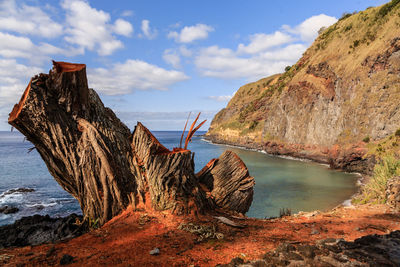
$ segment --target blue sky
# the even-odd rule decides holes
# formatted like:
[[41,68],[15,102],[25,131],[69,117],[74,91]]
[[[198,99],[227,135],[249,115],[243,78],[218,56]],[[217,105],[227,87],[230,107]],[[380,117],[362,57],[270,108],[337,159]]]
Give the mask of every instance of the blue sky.
[[19,99],[31,76],[39,72],[47,73],[51,66],[51,59],[87,64],[89,85],[98,92],[106,105],[112,108],[132,130],[137,121],[141,121],[152,130],[180,130],[184,125],[188,112],[202,111],[202,118],[209,121],[201,130],[206,130],[214,114],[225,106],[236,90],[243,84],[283,71],[285,66],[294,64],[315,38],[319,28],[333,24],[344,12],[360,11],[370,6],[380,5],[388,1],[377,0],[295,1],[265,1],[260,0],[246,1],[232,0],[170,1],[99,1],[71,0],[53,1],[19,0],[0,0],[0,130],[8,130],[7,117],[13,106]]

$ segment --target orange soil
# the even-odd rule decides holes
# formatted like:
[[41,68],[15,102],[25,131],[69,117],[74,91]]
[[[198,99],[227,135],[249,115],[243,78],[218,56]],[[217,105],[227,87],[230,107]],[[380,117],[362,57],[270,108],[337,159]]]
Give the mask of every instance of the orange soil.
[[[113,219],[101,228],[90,232],[77,238],[55,244],[48,244],[37,246],[0,250],[0,265],[13,266],[24,263],[28,266],[35,266],[58,265],[62,256],[67,253],[75,258],[72,266],[212,266],[221,263],[228,263],[234,257],[242,257],[248,260],[259,258],[266,252],[275,248],[282,242],[296,242],[312,243],[318,240],[330,237],[352,240],[368,234],[383,234],[400,229],[399,221],[400,214],[391,213],[387,207],[382,205],[369,206],[369,205],[354,207],[341,207],[328,212],[322,213],[309,217],[303,216],[264,220],[247,218],[235,221],[248,226],[243,229],[235,228],[222,224],[210,215],[198,218],[173,216],[166,212],[146,211],[134,211],[129,209]],[[211,239],[200,242],[196,242],[198,236],[176,228],[183,222],[191,222],[201,225],[217,225],[217,231],[224,234],[224,239],[220,240]],[[155,256],[149,255],[150,251],[156,247],[160,249],[160,254]],[[316,229],[319,234],[312,234]]]

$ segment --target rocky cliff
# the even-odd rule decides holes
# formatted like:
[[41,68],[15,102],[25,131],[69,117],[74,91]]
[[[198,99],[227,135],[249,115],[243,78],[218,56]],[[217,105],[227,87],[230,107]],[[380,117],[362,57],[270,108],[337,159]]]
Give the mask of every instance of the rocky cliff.
[[[216,115],[207,134],[208,138],[216,142],[237,144],[263,149],[270,153],[290,155],[329,162],[334,166],[350,170],[359,170],[348,165],[355,160],[364,161],[363,155],[367,152],[366,143],[380,140],[394,133],[400,126],[400,1],[396,0],[382,6],[365,10],[356,14],[342,16],[337,23],[324,30],[307,50],[296,64],[287,68],[285,73],[275,75],[241,87],[226,107]],[[371,169],[371,164],[365,161],[361,169]]]

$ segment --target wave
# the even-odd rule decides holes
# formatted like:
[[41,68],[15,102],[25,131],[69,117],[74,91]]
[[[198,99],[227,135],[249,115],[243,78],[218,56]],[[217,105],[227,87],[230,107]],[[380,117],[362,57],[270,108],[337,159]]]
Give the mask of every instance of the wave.
[[60,204],[56,202],[51,202],[47,203],[41,202],[42,203],[29,204],[25,204],[26,207],[33,208],[43,208],[55,206]]
[[0,196],[0,204],[17,203],[22,203],[23,201],[23,195],[21,194],[7,194],[9,195],[4,195]]

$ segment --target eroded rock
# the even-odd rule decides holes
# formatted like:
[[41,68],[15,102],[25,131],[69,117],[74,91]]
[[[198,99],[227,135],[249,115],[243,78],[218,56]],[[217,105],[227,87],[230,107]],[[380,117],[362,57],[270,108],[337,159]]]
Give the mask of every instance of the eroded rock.
[[237,261],[235,257],[230,263],[221,266],[231,267],[238,266],[331,266],[400,266],[400,231],[394,231],[386,235],[370,235],[359,238],[352,242],[348,242],[341,239],[330,238],[319,241],[315,245],[311,245],[282,243],[273,251],[266,253],[263,259],[251,261]]
[[24,217],[17,221],[13,224],[0,227],[0,248],[34,245],[62,240],[78,236],[82,234],[85,230],[76,222],[82,219],[82,217],[75,214],[73,214],[63,218],[52,218],[46,214],[46,216],[36,215],[28,217]]

